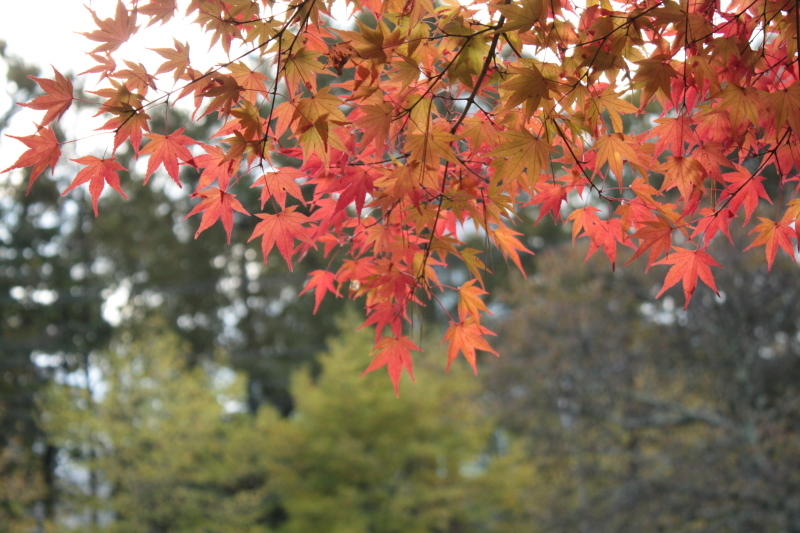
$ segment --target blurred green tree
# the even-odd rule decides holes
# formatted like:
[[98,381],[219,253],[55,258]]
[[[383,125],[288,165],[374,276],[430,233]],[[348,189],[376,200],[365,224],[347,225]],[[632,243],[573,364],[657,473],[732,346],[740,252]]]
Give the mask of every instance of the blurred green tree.
[[321,374],[315,379],[308,371],[295,374],[291,389],[297,407],[291,417],[282,420],[274,411],[264,410],[259,416],[259,424],[267,436],[270,485],[279,497],[288,519],[281,531],[294,532],[319,531],[350,532],[472,531],[469,525],[486,519],[487,507],[480,505],[481,481],[486,466],[478,463],[486,448],[492,427],[475,400],[478,389],[477,381],[465,379],[435,379],[424,363],[415,369],[417,377],[425,386],[407,386],[398,400],[378,375],[358,376],[366,365],[374,337],[370,331],[348,332],[357,323],[354,319],[339,337],[331,341],[329,351],[320,358]]
[[51,386],[42,403],[44,425],[54,445],[62,451],[60,484],[64,493],[56,522],[66,531],[78,524],[81,531],[132,532],[150,531],[231,533],[265,531],[259,524],[265,511],[261,498],[266,473],[259,465],[263,446],[245,410],[243,378],[227,368],[208,364],[186,368],[188,345],[166,326],[149,321],[148,335],[133,339],[129,333],[113,344],[109,353],[93,358],[86,375],[67,374]]
[[762,257],[726,255],[722,241],[716,254],[735,264],[735,268],[722,270],[718,277],[721,298],[702,290],[688,311],[679,309],[671,295],[654,304],[652,297],[660,286],[659,280],[623,268],[613,272],[592,260],[584,268],[578,257],[584,250],[555,249],[539,256],[539,272],[528,281],[519,280],[507,296],[500,332],[502,357],[486,368],[485,379],[492,412],[511,433],[527,440],[529,465],[538,484],[538,506],[532,508],[531,519],[548,532],[671,531],[779,532],[800,531],[800,435],[797,379],[800,375],[800,271],[788,261],[775,263],[769,276]]

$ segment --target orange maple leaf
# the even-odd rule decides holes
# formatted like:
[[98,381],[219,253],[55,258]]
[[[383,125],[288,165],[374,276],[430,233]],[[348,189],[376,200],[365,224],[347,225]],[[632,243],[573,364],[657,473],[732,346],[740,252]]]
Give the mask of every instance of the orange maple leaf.
[[510,229],[505,226],[500,226],[495,229],[488,232],[496,246],[500,249],[504,256],[511,259],[523,275],[526,275],[525,270],[522,265],[518,252],[522,252],[532,254],[515,236],[522,235],[521,233]]
[[470,317],[457,323],[453,321],[450,322],[450,326],[446,332],[444,337],[444,341],[449,341],[447,358],[448,357],[447,367],[448,371],[452,363],[457,357],[460,351],[464,356],[472,367],[474,373],[477,375],[476,350],[486,351],[499,357],[499,355],[488,343],[484,337],[486,335],[496,335]]
[[221,189],[215,187],[208,191],[198,193],[198,196],[205,199],[201,203],[195,206],[186,216],[183,220],[203,211],[203,216],[199,227],[195,235],[195,239],[205,230],[215,223],[220,218],[227,236],[227,242],[230,244],[233,222],[233,212],[234,210],[246,215],[250,215],[245,209],[239,201],[235,199],[235,195],[226,192]]
[[413,362],[410,350],[421,351],[419,347],[406,336],[401,337],[384,337],[375,344],[373,360],[361,376],[380,368],[386,366],[396,394],[399,398],[399,383],[402,370],[405,369],[410,376],[412,381],[416,381],[413,374]]
[[459,317],[461,321],[471,318],[475,320],[476,323],[480,323],[480,315],[482,312],[492,314],[488,309],[480,296],[487,295],[487,291],[483,290],[475,285],[477,279],[472,279],[459,286],[459,296],[458,307]]
[[22,154],[12,166],[2,171],[4,173],[14,169],[23,168],[33,166],[26,191],[26,196],[30,191],[31,187],[38,176],[49,166],[52,171],[60,156],[61,152],[59,143],[51,126],[45,129],[41,129],[35,134],[24,137],[8,136],[24,143],[29,149]]
[[[156,75],[173,71],[174,79],[177,82],[181,77],[189,66],[190,62],[189,54],[190,48],[189,43],[182,43],[173,38],[174,44],[174,48],[164,48],[150,49],[167,60],[159,66]],[[154,22],[152,18],[150,24]],[[175,8],[173,3],[172,9]],[[173,2],[175,0],[168,0]]]
[[168,173],[179,186],[182,186],[178,176],[178,159],[194,165],[191,152],[185,147],[188,145],[197,144],[194,140],[182,134],[185,128],[181,128],[165,136],[158,134],[148,134],[144,136],[152,140],[140,151],[140,155],[152,154],[148,162],[147,171],[145,177],[144,184],[147,184],[149,178],[159,165],[163,164]]
[[778,246],[782,249],[795,261],[793,246],[791,241],[795,236],[795,231],[782,221],[778,222],[765,218],[759,217],[761,223],[752,230],[750,234],[757,233],[759,234],[749,246],[744,250],[746,251],[757,246],[765,245],[765,253],[768,265],[770,271],[777,252]]
[[255,215],[263,220],[257,225],[248,241],[249,242],[258,237],[262,236],[262,251],[265,265],[272,249],[275,245],[285,260],[290,271],[293,271],[292,258],[294,251],[294,243],[295,239],[311,244],[313,243],[307,234],[307,229],[303,226],[308,220],[307,216],[296,211],[296,206],[291,206],[276,214],[267,214],[263,213]]
[[668,289],[682,280],[685,298],[685,305],[683,309],[687,309],[697,285],[698,278],[719,295],[710,266],[722,267],[705,250],[699,249],[694,251],[677,247],[673,247],[674,252],[655,264],[673,265],[667,274],[662,288],[655,298],[659,297]]
[[226,190],[228,187],[231,177],[238,172],[239,164],[239,158],[230,158],[226,152],[219,146],[201,144],[206,153],[194,158],[194,162],[197,167],[203,169],[196,190],[200,190],[210,185],[216,180],[220,189]]
[[281,167],[275,172],[268,172],[256,179],[251,188],[258,187],[263,187],[261,194],[261,207],[263,209],[269,199],[273,198],[282,209],[285,207],[287,194],[297,199],[302,203],[305,203],[301,189],[296,180],[301,179],[306,177],[304,173],[298,169],[290,167]]
[[78,186],[90,181],[89,188],[95,216],[98,216],[98,201],[106,182],[124,198],[128,198],[122,189],[117,171],[126,170],[114,157],[106,159],[100,159],[94,156],[87,156],[76,159],[71,159],[71,161],[88,166],[79,172],[71,184],[62,192],[62,196],[66,194]]
[[46,110],[46,114],[39,126],[41,128],[50,124],[51,122],[56,121],[68,110],[73,100],[73,86],[70,80],[66,78],[57,70],[53,68],[56,79],[53,80],[29,76],[29,78],[35,81],[42,89],[46,94],[38,97],[27,103],[18,103],[18,105],[37,110]]
[[137,11],[135,8],[130,13],[121,0],[118,0],[114,19],[108,18],[101,20],[92,9],[87,8],[90,12],[98,29],[92,32],[86,32],[81,34],[89,39],[103,44],[92,50],[92,52],[112,52],[116,50],[130,38],[139,29],[136,25],[136,15]]
[[146,5],[140,5],[138,8],[139,12],[144,15],[150,17],[148,27],[160,21],[162,25],[172,19],[175,11],[177,9],[176,0],[150,0],[150,3]]
[[137,109],[128,104],[122,104],[119,111],[113,109],[111,112],[118,115],[108,120],[103,126],[97,129],[104,130],[115,130],[114,143],[114,153],[125,140],[130,139],[131,144],[136,155],[140,154],[140,147],[143,134],[142,131],[150,132],[149,125],[150,116],[142,109]]
[[673,227],[666,218],[660,217],[657,220],[641,222],[644,227],[639,228],[631,237],[641,239],[640,244],[636,252],[626,264],[626,266],[643,254],[649,249],[650,253],[648,259],[646,270],[650,268],[656,259],[663,253],[668,253],[671,246]]

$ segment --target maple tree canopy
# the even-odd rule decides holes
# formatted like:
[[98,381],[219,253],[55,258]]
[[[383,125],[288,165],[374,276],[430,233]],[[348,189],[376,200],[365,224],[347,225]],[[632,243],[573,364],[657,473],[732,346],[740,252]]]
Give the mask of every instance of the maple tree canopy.
[[[800,162],[800,17],[797,0],[588,1],[584,6],[563,0],[436,0],[353,0],[350,30],[331,24],[332,0],[299,0],[273,3],[269,0],[119,0],[113,18],[94,17],[98,29],[88,33],[98,86],[86,99],[97,101],[97,129],[109,133],[106,155],[84,155],[72,161],[84,166],[66,191],[87,183],[96,213],[105,183],[124,195],[115,152],[128,144],[137,158],[149,157],[143,183],[160,165],[180,185],[179,167],[192,166],[200,174],[191,215],[200,215],[197,235],[220,221],[230,243],[234,216],[259,218],[250,240],[260,239],[265,261],[276,250],[290,267],[314,246],[331,258],[330,269],[313,271],[304,292],[314,292],[317,308],[327,294],[363,299],[367,324],[376,326],[374,357],[366,372],[386,366],[396,391],[403,368],[413,377],[411,352],[419,349],[408,335],[409,306],[439,299],[440,292],[457,291],[458,303],[445,334],[449,365],[461,353],[475,369],[476,349],[494,353],[484,337],[492,333],[482,324],[485,263],[463,240],[474,228],[520,268],[525,249],[512,225],[518,208],[538,205],[538,216],[571,222],[573,238],[587,237],[591,254],[601,249],[614,265],[618,246],[631,247],[646,265],[671,264],[661,291],[682,282],[687,306],[699,280],[716,291],[712,267],[720,266],[706,248],[718,232],[727,236],[734,219],[753,228],[752,247],[763,246],[770,267],[779,247],[793,258],[800,231],[800,203],[796,184]],[[211,47],[222,47],[232,59],[205,72],[194,70],[188,42],[154,50],[165,60],[154,72],[118,56],[118,50],[141,27],[168,22],[180,12],[209,35]],[[10,169],[32,167],[28,189],[46,168],[58,165],[63,143],[52,126],[74,101],[72,82],[55,70],[55,80],[34,78],[46,94],[23,105],[45,113],[33,134],[16,138],[28,148]],[[154,132],[150,116],[182,99],[194,108],[194,121],[213,113],[225,123],[210,139],[192,139],[179,127]],[[437,266],[461,260],[471,277],[459,287],[446,286],[437,277]],[[634,132],[625,117],[643,115],[646,106],[661,113],[649,130]],[[261,188],[260,205],[242,205],[235,194],[247,187]],[[274,165],[275,153],[295,159],[295,167]],[[768,203],[768,218],[751,217],[759,204]]]

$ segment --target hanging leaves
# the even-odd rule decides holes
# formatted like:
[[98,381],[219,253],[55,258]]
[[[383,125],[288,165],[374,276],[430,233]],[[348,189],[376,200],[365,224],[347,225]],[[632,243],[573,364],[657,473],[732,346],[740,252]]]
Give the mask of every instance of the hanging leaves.
[[[276,246],[289,268],[318,242],[330,261],[329,268],[315,270],[302,293],[314,291],[315,313],[326,296],[346,294],[364,304],[367,325],[377,327],[374,359],[367,371],[386,366],[396,391],[403,368],[411,374],[410,307],[436,301],[441,290],[455,295],[448,332],[448,366],[461,353],[477,371],[476,351],[494,352],[486,340],[482,250],[466,247],[463,227],[474,227],[524,274],[527,249],[514,227],[519,210],[532,210],[537,223],[547,216],[572,224],[572,236],[589,240],[589,255],[601,249],[614,267],[619,246],[633,248],[632,262],[647,254],[645,267],[668,265],[662,293],[681,282],[687,306],[700,281],[716,291],[708,245],[738,220],[756,234],[748,249],[763,246],[770,267],[780,248],[791,256],[800,236],[800,173],[800,73],[797,67],[797,3],[760,0],[727,3],[619,2],[577,4],[568,1],[514,0],[493,3],[355,2],[356,26],[346,31],[331,24],[327,4],[309,0],[274,7],[270,2],[192,1],[186,17],[209,37],[207,43],[190,43],[193,50],[219,45],[233,59],[202,72],[193,64],[189,42],[153,50],[160,58],[154,67],[119,56],[121,47],[138,31],[137,16],[151,26],[174,20],[176,0],[117,1],[114,17],[103,19],[92,13],[97,29],[86,33],[99,84],[83,99],[96,101],[98,122],[87,129],[109,132],[110,156],[80,155],[72,160],[84,165],[65,192],[87,182],[95,210],[105,183],[122,193],[115,153],[129,147],[136,157],[149,156],[143,182],[162,167],[178,186],[180,165],[193,168],[193,197],[201,200],[187,216],[201,214],[198,235],[220,220],[230,243],[235,217],[260,219],[247,242],[260,238],[265,262]],[[30,167],[29,188],[48,166],[54,168],[62,152],[52,126],[74,102],[72,82],[56,70],[53,80],[34,78],[45,94],[23,105],[44,114],[33,135],[16,137],[27,149],[7,171]],[[211,139],[196,139],[156,123],[179,100],[192,108],[192,121],[214,116],[223,123]],[[441,283],[439,268],[461,263],[469,278],[457,288]],[[244,193],[249,186],[260,190],[260,199]],[[652,125],[646,132],[633,128],[633,122]],[[661,115],[637,121],[645,111]]]

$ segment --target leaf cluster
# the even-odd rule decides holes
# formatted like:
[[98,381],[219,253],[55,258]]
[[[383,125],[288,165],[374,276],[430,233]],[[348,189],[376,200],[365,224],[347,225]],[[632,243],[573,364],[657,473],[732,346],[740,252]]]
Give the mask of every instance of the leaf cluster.
[[[450,362],[461,354],[474,366],[476,350],[493,352],[484,338],[491,333],[481,321],[489,310],[479,302],[487,266],[464,241],[469,232],[480,234],[521,270],[520,254],[529,252],[512,226],[517,212],[529,206],[572,225],[572,235],[590,240],[589,255],[601,249],[614,267],[619,246],[635,249],[634,259],[649,251],[647,265],[671,265],[661,293],[681,282],[687,307],[700,280],[716,291],[708,243],[736,219],[748,226],[759,207],[773,204],[754,227],[752,247],[763,245],[770,266],[779,248],[792,255],[800,234],[800,211],[795,184],[800,166],[800,82],[798,6],[780,1],[678,2],[673,0],[601,1],[579,6],[567,1],[514,0],[435,4],[427,0],[353,2],[356,26],[342,30],[332,24],[332,3],[319,0],[279,3],[232,0],[118,2],[114,17],[103,20],[93,13],[98,29],[85,35],[98,45],[90,52],[98,64],[87,72],[101,77],[97,115],[106,121],[97,127],[114,135],[110,157],[82,156],[75,160],[86,165],[67,190],[87,183],[96,208],[106,182],[122,194],[116,151],[126,143],[138,157],[149,156],[144,183],[161,164],[179,186],[179,166],[194,167],[201,176],[192,196],[202,200],[189,214],[202,214],[197,237],[220,220],[230,242],[235,216],[261,218],[248,240],[260,239],[265,263],[275,247],[289,266],[320,245],[330,260],[328,268],[315,271],[306,290],[314,289],[317,306],[328,293],[363,300],[367,323],[377,326],[372,370],[386,366],[396,389],[403,368],[411,375],[414,344],[406,334],[412,306],[441,301],[451,291],[459,302],[445,335]],[[229,61],[202,72],[194,68],[188,42],[155,50],[165,60],[154,69],[128,60],[118,69],[118,48],[142,27],[177,19],[180,12],[229,55]],[[46,93],[25,105],[46,112],[35,133],[17,138],[28,148],[8,170],[32,166],[28,189],[45,170],[57,166],[63,145],[52,126],[74,101],[72,83],[56,70],[55,80],[34,79]],[[150,112],[181,100],[193,107],[195,121],[213,113],[225,123],[210,139],[191,139],[181,128],[152,133]],[[457,288],[440,281],[436,270],[453,260],[464,262],[470,278]],[[629,125],[649,108],[661,114],[650,130],[638,134]],[[260,186],[260,206],[240,204],[235,191]]]

